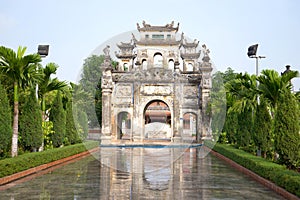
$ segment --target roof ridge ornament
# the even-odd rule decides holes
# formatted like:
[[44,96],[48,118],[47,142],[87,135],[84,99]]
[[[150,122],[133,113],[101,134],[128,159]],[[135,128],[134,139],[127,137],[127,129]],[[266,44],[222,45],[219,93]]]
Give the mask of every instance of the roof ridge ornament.
[[202,49],[203,55],[203,59],[201,59],[205,62],[209,62],[210,59],[209,55],[210,51],[206,46],[205,44],[202,45],[203,51]]

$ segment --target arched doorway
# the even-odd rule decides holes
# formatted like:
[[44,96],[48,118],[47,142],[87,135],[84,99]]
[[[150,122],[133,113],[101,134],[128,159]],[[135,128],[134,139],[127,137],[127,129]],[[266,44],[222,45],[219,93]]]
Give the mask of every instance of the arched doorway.
[[194,113],[190,112],[183,114],[183,137],[196,137],[197,129],[197,115]]
[[173,70],[174,68],[174,60],[172,59],[170,59],[168,63],[168,69]]
[[145,106],[144,111],[144,135],[145,139],[170,139],[172,135],[171,124],[171,114],[169,106],[163,101],[161,100],[154,100],[152,101],[151,101]]
[[147,61],[148,60],[144,59],[142,61],[142,70],[147,70]]
[[162,68],[163,66],[163,58],[162,54],[158,52],[159,53],[155,53],[153,59],[153,63],[155,68]]
[[118,113],[117,120],[117,139],[130,139],[131,127],[131,115],[127,112],[123,111],[125,112],[122,112]]

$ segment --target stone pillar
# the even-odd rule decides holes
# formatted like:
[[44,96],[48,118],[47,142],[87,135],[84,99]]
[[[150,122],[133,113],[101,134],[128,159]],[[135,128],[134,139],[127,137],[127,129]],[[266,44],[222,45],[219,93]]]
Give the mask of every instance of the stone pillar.
[[[201,109],[202,124],[200,132],[201,132],[201,140],[210,139],[212,139],[211,122],[211,112],[208,108],[208,107],[210,103],[210,94],[212,86],[212,74],[211,76],[212,68],[211,63],[208,61],[210,60],[209,56],[208,56],[209,50],[205,49],[208,53],[204,53],[204,56],[202,60],[205,61],[200,65],[200,69],[202,73],[201,88],[201,105],[202,111]],[[198,136],[197,141],[199,142],[200,138]]]
[[101,89],[102,87],[102,132],[101,137],[100,139],[102,144],[110,143],[111,142],[112,128],[112,113],[111,100],[113,84],[112,77],[112,71],[111,60],[109,56],[106,56],[105,59],[103,66],[102,66],[104,70],[103,71]]
[[134,93],[133,112],[132,131],[134,132],[132,133],[133,137],[132,140],[135,141],[142,141],[144,132],[143,134],[144,125],[142,119],[143,119],[143,115],[142,110],[144,109],[139,106],[141,105],[140,98],[140,89],[141,85],[137,82],[135,82],[133,83],[134,87]]
[[[181,103],[182,101],[182,84],[178,81],[180,74],[178,73],[179,74],[175,74],[174,80],[173,97],[173,115],[175,116],[172,116],[174,125],[173,126],[173,135],[172,142],[173,142],[177,143],[182,141],[182,137],[183,116],[181,111],[182,107]],[[175,65],[175,71],[178,70],[178,65]]]

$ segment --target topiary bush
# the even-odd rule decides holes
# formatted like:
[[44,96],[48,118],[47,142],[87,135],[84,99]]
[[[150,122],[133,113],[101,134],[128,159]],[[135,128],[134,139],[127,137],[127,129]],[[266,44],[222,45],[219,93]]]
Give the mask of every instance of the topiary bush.
[[239,149],[237,149],[230,145],[217,144],[213,147],[213,151],[214,150],[237,163],[250,170],[262,177],[267,179],[279,186],[296,195],[300,198],[300,174],[297,172],[292,170],[286,169],[286,167],[264,159],[243,151]]
[[98,146],[98,142],[96,141],[89,141],[89,142],[72,145],[59,148],[52,149],[41,152],[37,152],[24,154],[16,157],[0,160],[0,178],[32,168],[37,166],[68,157],[86,151],[86,150],[94,148]]

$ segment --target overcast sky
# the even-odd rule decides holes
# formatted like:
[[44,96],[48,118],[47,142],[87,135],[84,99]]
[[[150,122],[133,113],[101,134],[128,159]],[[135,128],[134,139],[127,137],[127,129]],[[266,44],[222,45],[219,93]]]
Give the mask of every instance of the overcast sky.
[[[279,72],[285,71],[285,65],[291,65],[291,69],[300,71],[300,1],[294,0],[254,0],[250,1],[230,0],[188,0],[180,1],[162,0],[140,1],[133,0],[121,1],[111,0],[107,1],[97,0],[50,0],[46,1],[36,0],[0,0],[1,4],[0,11],[0,44],[17,50],[19,45],[28,47],[27,53],[36,53],[38,44],[50,44],[49,56],[43,59],[43,63],[54,62],[60,66],[57,75],[59,79],[75,82],[82,66],[83,62],[97,47],[113,37],[124,32],[136,30],[136,22],[141,24],[143,20],[152,25],[164,25],[173,21],[180,24],[180,31],[190,38],[199,40],[201,44],[205,44],[211,51],[210,57],[218,70],[225,71],[228,66],[239,72],[247,72],[255,75],[255,59],[247,58],[247,50],[249,46],[258,43],[258,55],[267,56],[259,61],[259,72],[263,69],[274,69]],[[300,78],[293,81],[296,90],[300,89]]]

